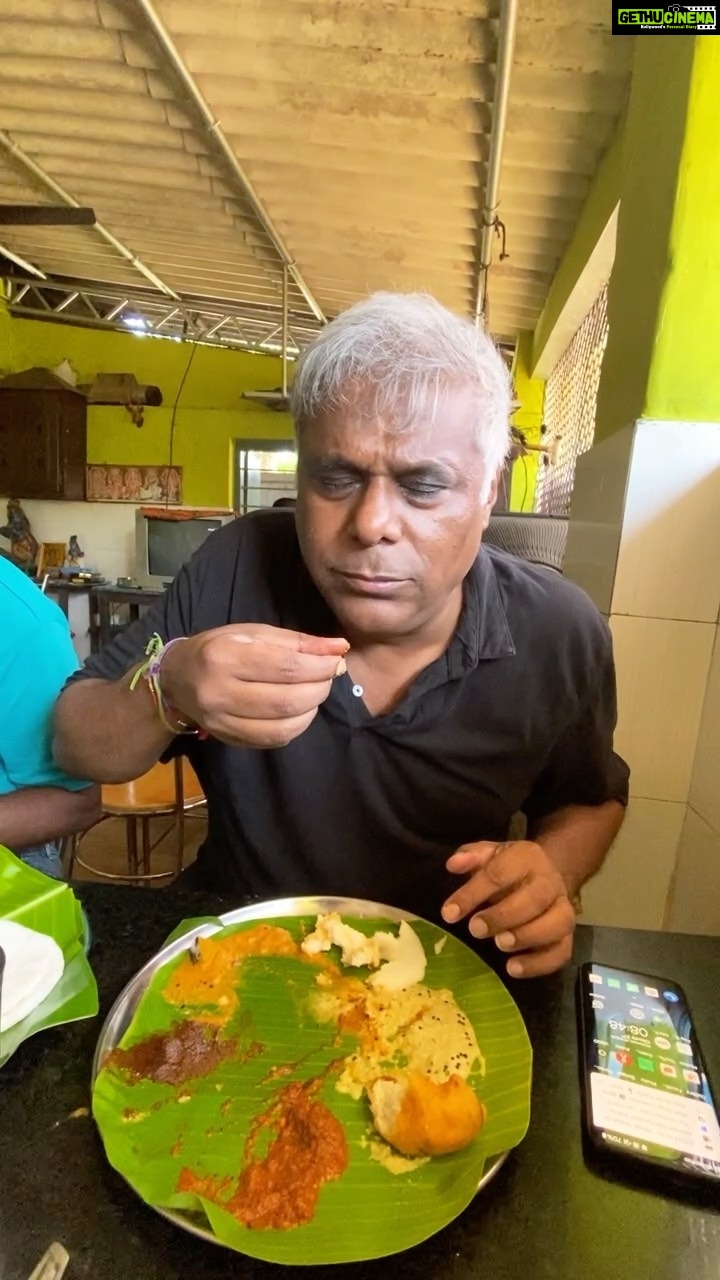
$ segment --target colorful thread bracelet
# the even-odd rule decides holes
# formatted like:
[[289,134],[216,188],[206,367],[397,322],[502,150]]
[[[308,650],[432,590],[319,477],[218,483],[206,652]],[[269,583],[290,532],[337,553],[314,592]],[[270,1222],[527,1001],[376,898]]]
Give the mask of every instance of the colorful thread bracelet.
[[[176,637],[165,643],[158,633],[153,633],[145,650],[147,661],[135,672],[129,689],[133,691],[141,678],[146,682],[160,720],[166,730],[173,735],[193,735],[204,741],[209,735],[197,726],[185,722],[165,700],[161,689],[160,676],[162,659],[172,646],[187,637]],[[171,723],[169,716],[175,717],[176,724]]]

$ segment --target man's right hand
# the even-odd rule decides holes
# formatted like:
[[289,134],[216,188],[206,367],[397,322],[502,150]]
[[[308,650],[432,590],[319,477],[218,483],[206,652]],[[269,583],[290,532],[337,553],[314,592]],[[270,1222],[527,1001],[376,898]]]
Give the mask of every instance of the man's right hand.
[[208,631],[174,644],[163,658],[159,677],[163,698],[182,720],[191,721],[210,735],[232,745],[266,749],[284,747],[308,728],[330,691],[334,677],[345,672],[344,656],[350,647],[345,639],[316,637],[261,624],[235,624]]

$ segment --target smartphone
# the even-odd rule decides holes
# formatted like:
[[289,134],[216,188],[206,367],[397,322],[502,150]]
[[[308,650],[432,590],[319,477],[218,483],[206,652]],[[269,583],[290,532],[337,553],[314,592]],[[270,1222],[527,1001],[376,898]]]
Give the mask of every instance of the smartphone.
[[595,963],[581,965],[578,977],[578,996],[581,1080],[584,1106],[584,1143],[588,1156],[645,1181],[660,1179],[720,1197],[720,1119],[684,992],[672,981]]

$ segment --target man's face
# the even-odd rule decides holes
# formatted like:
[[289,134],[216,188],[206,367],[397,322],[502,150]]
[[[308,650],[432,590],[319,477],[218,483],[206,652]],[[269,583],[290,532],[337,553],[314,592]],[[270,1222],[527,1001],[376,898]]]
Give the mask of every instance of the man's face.
[[302,553],[311,575],[341,624],[355,637],[390,641],[417,632],[460,598],[459,587],[476,557],[496,492],[495,482],[487,494],[487,477],[473,437],[473,401],[467,388],[453,388],[442,393],[434,423],[418,423],[399,433],[388,428],[368,411],[361,398],[324,415],[302,429],[299,446],[297,524]]

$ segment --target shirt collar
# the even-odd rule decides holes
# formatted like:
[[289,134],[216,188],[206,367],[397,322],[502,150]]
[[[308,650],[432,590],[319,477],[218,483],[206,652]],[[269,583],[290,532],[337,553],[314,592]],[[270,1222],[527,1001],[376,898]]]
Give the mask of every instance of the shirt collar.
[[455,636],[448,653],[451,676],[458,676],[475,667],[482,661],[514,656],[516,650],[503,603],[492,557],[482,546],[478,556],[465,580],[463,607]]

